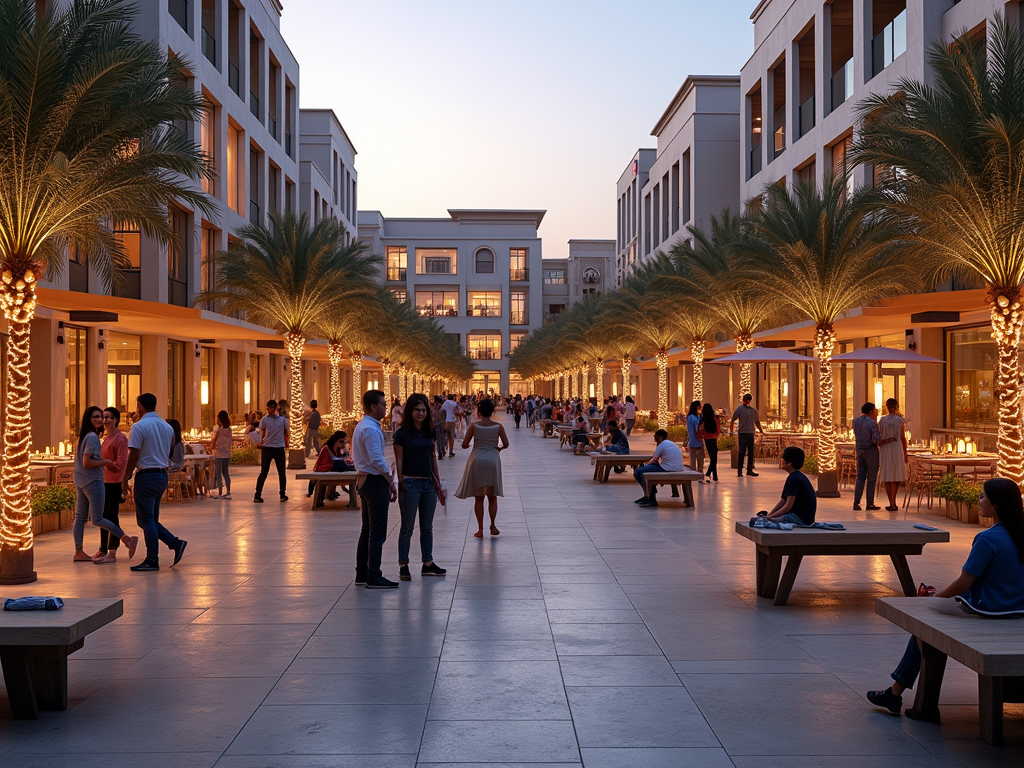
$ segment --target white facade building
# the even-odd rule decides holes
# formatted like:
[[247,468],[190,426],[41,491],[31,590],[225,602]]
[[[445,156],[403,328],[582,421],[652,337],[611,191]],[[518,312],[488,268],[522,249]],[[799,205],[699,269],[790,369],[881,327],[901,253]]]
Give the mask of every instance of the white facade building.
[[572,239],[568,243],[568,255],[564,258],[548,258],[543,261],[543,308],[545,319],[549,319],[570,308],[588,295],[605,294],[616,289],[616,240],[605,240]]
[[300,109],[300,210],[308,214],[313,224],[325,218],[336,218],[345,226],[347,243],[357,238],[357,174],[355,168],[356,149],[332,109]]

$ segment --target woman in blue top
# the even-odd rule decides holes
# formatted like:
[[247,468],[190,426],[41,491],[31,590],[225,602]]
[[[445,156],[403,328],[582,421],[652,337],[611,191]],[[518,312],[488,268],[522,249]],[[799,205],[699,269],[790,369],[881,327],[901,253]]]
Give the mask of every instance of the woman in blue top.
[[701,401],[693,400],[690,405],[686,420],[689,457],[689,467],[693,470],[704,474],[704,445],[698,434],[701,418]]
[[[959,577],[934,596],[939,597],[961,596],[972,608],[991,613],[1024,612],[1024,509],[1020,488],[1012,480],[998,478],[985,481],[979,503],[980,515],[994,519],[993,527],[980,533],[975,537],[971,551]],[[895,683],[888,689],[868,692],[867,697],[872,703],[898,716],[901,712],[903,691],[913,686],[921,668],[921,652],[917,637],[911,637],[903,658],[891,676]],[[908,709],[905,714],[912,719],[938,723],[940,719],[939,711],[919,711]]]

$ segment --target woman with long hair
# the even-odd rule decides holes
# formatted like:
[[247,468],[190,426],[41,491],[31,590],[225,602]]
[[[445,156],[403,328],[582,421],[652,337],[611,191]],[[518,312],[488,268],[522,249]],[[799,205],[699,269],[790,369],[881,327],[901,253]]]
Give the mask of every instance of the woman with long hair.
[[414,393],[408,398],[403,410],[402,423],[395,431],[393,441],[401,518],[401,525],[398,542],[398,557],[400,568],[400,580],[411,581],[409,566],[410,545],[418,511],[419,518],[421,559],[421,576],[444,576],[447,572],[434,563],[432,557],[432,524],[438,500],[445,504],[445,494],[440,482],[435,447],[435,433],[431,418],[430,405],[426,395]]
[[[313,469],[314,472],[335,472],[356,471],[350,460],[346,447],[347,432],[337,429],[323,445]],[[315,490],[316,480],[310,480],[307,487],[307,497],[311,497]],[[336,491],[332,490],[328,497],[332,500],[340,497]],[[315,508],[321,508],[325,506],[324,501],[319,498]]]
[[167,470],[169,474],[181,471],[184,465],[185,447],[183,442],[181,424],[177,419],[172,418],[165,421],[172,427],[174,434],[169,455],[169,465]]
[[496,528],[497,498],[503,494],[500,452],[509,446],[507,435],[502,424],[492,420],[494,402],[485,397],[477,405],[478,419],[469,426],[462,444],[463,449],[468,449],[472,442],[472,449],[459,486],[455,493],[456,498],[464,499],[471,497],[475,498],[474,509],[478,524],[478,531],[473,535],[477,538],[483,538],[484,499],[487,498],[490,521],[490,534],[495,537],[501,532]]
[[86,520],[114,535],[124,543],[129,553],[129,559],[133,558],[139,537],[128,537],[117,523],[104,519],[105,494],[104,479],[104,468],[111,465],[114,461],[102,458],[102,447],[98,436],[103,427],[103,412],[98,406],[89,406],[83,414],[75,456],[73,473],[76,490],[75,518],[73,524],[73,536],[75,548],[74,562],[96,562],[98,561],[84,552],[84,533]]
[[718,443],[719,431],[718,421],[714,409],[710,403],[704,403],[701,415],[697,438],[703,441],[708,457],[708,467],[705,473],[706,482],[711,482],[710,478],[717,482]]
[[885,488],[889,503],[885,509],[890,512],[899,510],[896,499],[900,484],[906,482],[909,458],[905,432],[905,420],[899,412],[899,406],[896,399],[888,398],[885,404],[887,414],[880,419],[878,425],[881,440],[879,451],[880,476]]
[[686,419],[687,435],[687,442],[689,454],[689,468],[697,472],[704,473],[704,445],[698,434],[701,421],[701,401],[695,400],[690,403]]
[[[111,461],[104,469],[104,519],[119,526],[119,509],[122,502],[122,483],[127,465],[129,450],[126,436],[119,430],[120,412],[115,408],[109,407],[103,410],[103,424],[104,436],[101,447],[101,458]],[[96,564],[107,564],[116,562],[116,553],[121,541],[106,529],[101,527],[99,548],[93,559]]]
[[[214,457],[215,473],[215,480],[217,487],[217,498],[231,500],[231,492],[230,463],[231,457],[232,435],[229,415],[224,409],[217,413],[217,425],[213,432],[210,447]],[[221,493],[226,485],[227,494]]]
[[[993,526],[975,536],[971,551],[958,578],[934,595],[939,598],[959,597],[971,611],[994,615],[1024,612],[1024,506],[1020,489],[1015,482],[1001,477],[985,481],[979,501],[980,515],[994,519]],[[891,714],[899,715],[902,707],[902,693],[913,686],[920,671],[921,653],[918,639],[912,636],[903,657],[892,676],[894,683],[889,689],[867,692],[867,698],[872,704],[887,709]],[[930,711],[907,710],[905,714],[912,719],[938,723],[940,715],[937,707]]]

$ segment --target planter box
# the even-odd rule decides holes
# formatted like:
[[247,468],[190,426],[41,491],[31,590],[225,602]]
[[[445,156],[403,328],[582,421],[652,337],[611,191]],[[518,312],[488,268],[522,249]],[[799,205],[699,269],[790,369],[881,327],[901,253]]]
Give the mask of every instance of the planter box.
[[[967,523],[975,524],[979,523],[979,514],[977,505],[971,505],[969,506],[961,504],[959,511],[955,504],[942,498],[941,502],[945,505],[945,516],[950,519],[956,520]],[[988,526],[991,526],[991,521]]]
[[738,446],[733,446],[730,450],[730,456],[731,468],[734,470],[738,468]]
[[33,534],[34,536],[72,527],[74,519],[74,509],[67,509],[62,511],[33,516],[32,521]]

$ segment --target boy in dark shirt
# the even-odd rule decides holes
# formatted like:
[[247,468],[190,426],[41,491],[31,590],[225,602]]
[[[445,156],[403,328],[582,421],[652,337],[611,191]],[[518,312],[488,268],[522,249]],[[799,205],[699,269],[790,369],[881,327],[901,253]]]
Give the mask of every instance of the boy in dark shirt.
[[815,522],[816,504],[815,491],[809,479],[801,471],[806,456],[802,449],[791,446],[784,449],[781,456],[783,467],[788,474],[783,490],[781,499],[766,517],[785,523],[809,525]]

